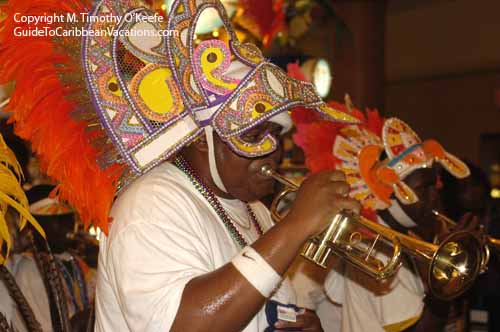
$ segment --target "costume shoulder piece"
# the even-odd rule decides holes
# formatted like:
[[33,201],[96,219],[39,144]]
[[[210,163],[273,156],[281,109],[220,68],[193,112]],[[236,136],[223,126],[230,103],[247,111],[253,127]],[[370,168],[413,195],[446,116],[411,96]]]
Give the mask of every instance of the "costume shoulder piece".
[[[92,10],[86,0],[43,1],[11,0],[7,7],[7,16],[0,28],[0,81],[16,80],[16,87],[9,106],[19,135],[31,141],[42,162],[45,172],[60,183],[58,190],[60,197],[74,206],[88,225],[91,221],[107,233],[108,213],[117,190],[169,158],[209,128],[213,129],[234,152],[247,157],[263,156],[275,150],[278,144],[270,134],[256,142],[247,142],[240,136],[250,129],[296,106],[302,106],[312,110],[331,121],[355,123],[359,120],[348,113],[326,105],[317,94],[312,84],[290,78],[280,69],[266,60],[256,46],[239,42],[222,4],[217,0],[177,0],[173,2],[168,18],[164,19],[141,2],[134,0],[100,0]],[[87,13],[87,20],[80,20],[80,27],[73,25],[38,23],[38,28],[69,30],[79,28],[87,32],[81,37],[15,37],[14,29],[28,30],[34,27],[14,20],[15,13],[19,15],[44,16],[54,13],[66,15]],[[195,43],[194,36],[198,19],[207,10],[217,12],[224,23],[226,40],[213,39]]]
[[[299,114],[292,116],[297,127],[297,133],[294,137],[295,142],[305,151],[306,164],[313,172],[336,169],[344,172],[351,187],[350,195],[361,202],[366,209],[376,210],[388,208],[391,204],[391,198],[393,194],[404,204],[412,204],[418,201],[418,197],[410,187],[405,184],[404,179],[415,170],[427,167],[431,167],[434,162],[438,162],[453,175],[458,178],[463,178],[469,175],[469,168],[456,157],[449,153],[435,140],[427,140],[422,142],[415,132],[405,123],[397,118],[383,119],[379,116],[377,111],[367,110],[366,117],[357,110],[352,110],[362,122],[354,125],[344,124],[332,124],[317,118],[313,118]],[[335,104],[337,109],[342,109],[343,105]]]

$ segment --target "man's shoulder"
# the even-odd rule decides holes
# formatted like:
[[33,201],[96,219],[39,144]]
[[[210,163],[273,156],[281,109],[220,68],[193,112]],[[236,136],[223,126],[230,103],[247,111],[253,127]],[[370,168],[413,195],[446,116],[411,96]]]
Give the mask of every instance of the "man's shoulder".
[[138,201],[141,204],[153,204],[155,199],[162,200],[166,198],[170,200],[174,199],[185,200],[186,196],[193,196],[194,191],[187,178],[183,173],[170,163],[166,162],[153,169],[136,180],[121,192],[114,204],[122,204],[121,201],[126,201],[127,205],[133,204]]
[[153,223],[158,220],[163,220],[170,215],[178,214],[181,211],[186,211],[193,203],[197,198],[195,190],[190,184],[188,178],[170,163],[164,163],[139,178],[122,191],[114,203],[111,212],[113,223],[121,224],[121,228],[129,224],[136,223]]

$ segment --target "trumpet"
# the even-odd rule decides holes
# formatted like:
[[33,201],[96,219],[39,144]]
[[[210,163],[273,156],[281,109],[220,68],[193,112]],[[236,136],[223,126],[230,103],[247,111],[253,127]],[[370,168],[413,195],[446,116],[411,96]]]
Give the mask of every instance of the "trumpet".
[[[480,273],[483,273],[487,271],[487,267],[490,259],[491,248],[495,249],[498,252],[500,252],[500,240],[492,237],[485,233],[483,228],[481,226],[480,230],[481,234],[481,239],[483,244],[481,264]],[[457,223],[453,220],[442,213],[436,210],[432,210],[432,212],[437,219],[451,226],[452,227],[456,227]]]
[[[312,238],[306,243],[301,252],[301,256],[324,268],[330,255],[334,254],[342,258],[363,272],[378,280],[382,280],[388,278],[397,272],[402,263],[402,252],[406,253],[425,263],[428,268],[427,283],[431,292],[437,297],[444,300],[451,300],[466,291],[473,283],[480,271],[481,265],[481,241],[475,236],[467,232],[457,232],[450,235],[438,245],[432,244],[398,232],[361,216],[356,215],[348,211],[343,211],[333,216],[327,229]],[[299,189],[299,185],[274,171],[268,164],[260,168],[263,175],[268,176],[285,185],[285,189],[277,195],[271,206],[271,215],[275,222],[281,221],[284,217],[278,211],[278,206],[280,202],[286,195]],[[382,250],[376,250],[381,246],[388,246],[390,251],[385,262],[380,259]]]

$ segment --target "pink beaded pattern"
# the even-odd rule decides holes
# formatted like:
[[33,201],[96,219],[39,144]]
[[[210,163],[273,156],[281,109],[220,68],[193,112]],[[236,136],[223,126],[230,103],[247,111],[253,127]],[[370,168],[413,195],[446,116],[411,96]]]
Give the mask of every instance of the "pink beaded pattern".
[[195,71],[193,57],[194,51],[194,47],[193,43],[196,25],[199,17],[205,9],[211,8],[215,8],[224,22],[227,31],[230,35],[230,40],[237,40],[237,39],[226,12],[221,3],[217,0],[206,0],[202,2],[191,0],[176,0],[172,5],[168,19],[167,25],[167,29],[171,31],[178,31],[178,34],[172,38],[167,38],[167,58],[170,66],[177,80],[182,86],[181,92],[183,93],[184,103],[193,111],[205,108],[209,102],[207,98],[202,93],[202,87],[201,83],[192,77]]
[[229,47],[222,41],[216,40],[208,40],[199,44],[194,51],[193,57],[194,63],[194,71],[196,80],[200,83],[203,88],[210,92],[220,95],[226,95],[232,92],[232,90],[211,83],[203,72],[201,63],[203,52],[210,48],[215,48],[222,51],[223,56],[221,65],[210,74],[226,83],[240,83],[237,79],[226,77],[224,74],[229,68],[231,64],[231,55]]

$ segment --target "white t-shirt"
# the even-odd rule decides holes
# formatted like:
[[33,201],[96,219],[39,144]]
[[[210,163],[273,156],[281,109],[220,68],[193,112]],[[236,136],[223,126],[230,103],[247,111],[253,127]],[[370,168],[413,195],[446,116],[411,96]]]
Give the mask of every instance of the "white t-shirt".
[[[326,292],[332,301],[342,305],[342,332],[355,332],[359,331],[382,332],[388,331],[393,332],[401,331],[413,325],[421,316],[424,306],[423,300],[425,295],[421,278],[413,272],[414,268],[409,266],[405,262],[393,278],[385,282],[379,282],[346,263],[338,268],[331,271],[327,277],[325,283]],[[379,258],[383,257],[383,253],[377,253]]]
[[[324,332],[340,332],[341,314],[341,305],[332,302],[326,294],[324,286],[324,280],[328,272],[327,270],[322,270],[311,263],[299,257],[287,272],[287,274],[296,292],[297,300],[297,306],[305,308],[315,311],[319,318]],[[333,256],[329,259],[335,259]]]
[[[113,331],[168,332],[176,316],[185,285],[192,279],[217,269],[229,262],[241,249],[232,239],[227,229],[209,204],[190,182],[187,176],[170,163],[164,163],[138,179],[120,195],[113,207],[111,214],[113,221],[108,237],[101,239],[100,246],[96,299],[96,332]],[[249,222],[245,205],[241,201],[220,199],[222,204],[248,243],[254,242],[259,234]],[[294,292],[286,278],[273,298],[284,304],[296,302]],[[260,203],[253,203],[251,206],[262,228],[267,231],[272,225],[268,210]],[[243,331],[248,332],[262,332],[267,326],[265,313],[262,309]]]

